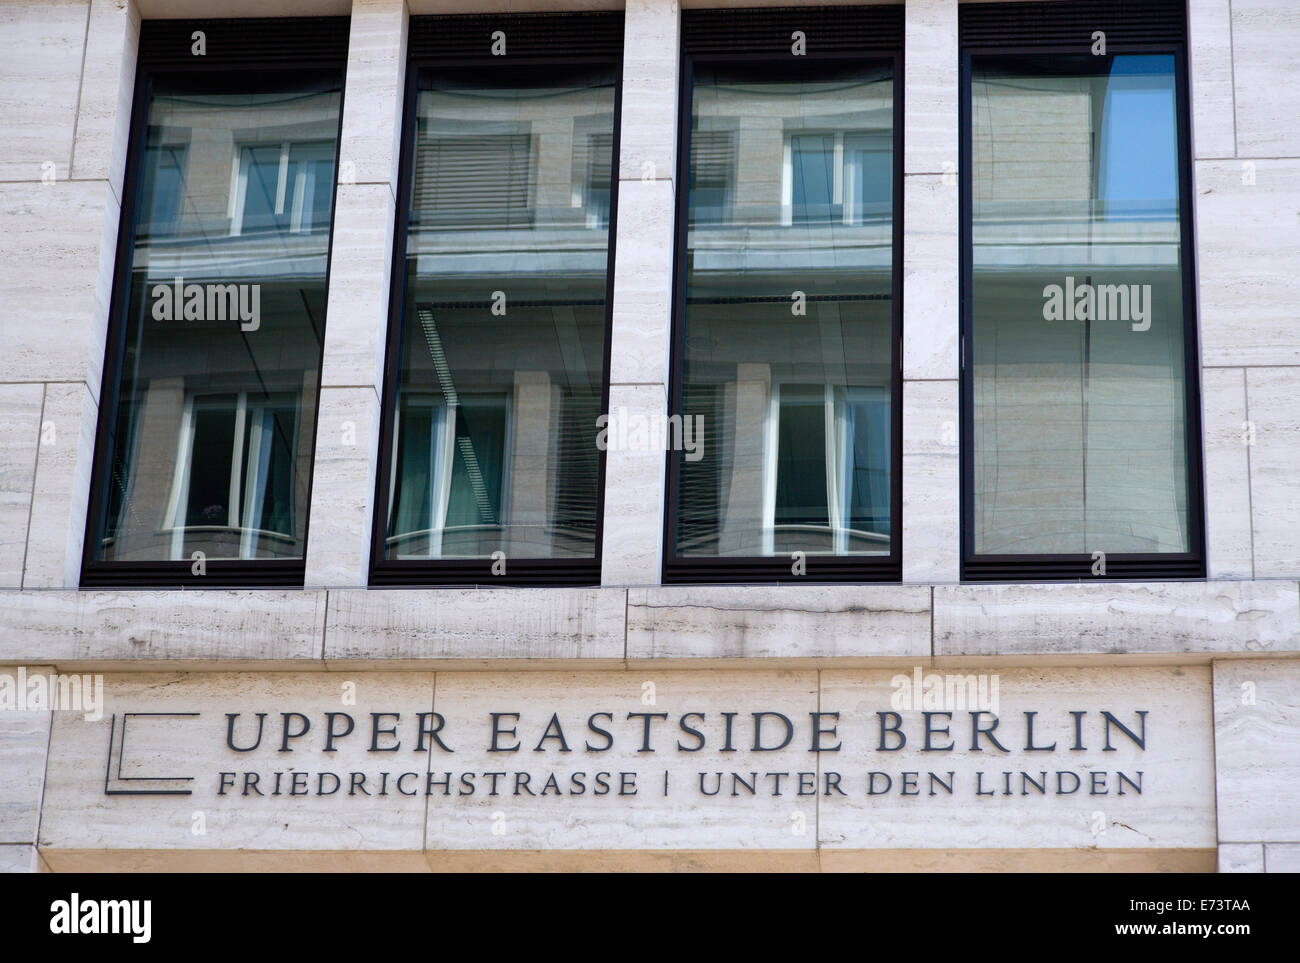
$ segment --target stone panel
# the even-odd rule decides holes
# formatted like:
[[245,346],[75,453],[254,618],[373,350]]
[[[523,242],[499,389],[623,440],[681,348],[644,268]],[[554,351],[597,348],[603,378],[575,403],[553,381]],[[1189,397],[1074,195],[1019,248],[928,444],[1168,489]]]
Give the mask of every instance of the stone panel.
[[625,592],[615,589],[511,588],[449,589],[423,590],[365,590],[331,591],[325,654],[332,668],[343,669],[351,660],[468,660],[623,659]]
[[[982,700],[965,698],[977,691],[954,681],[953,696],[920,705],[933,713],[928,719],[916,704],[928,687],[893,686],[889,673],[823,672],[820,708],[843,712],[838,728],[845,751],[821,761],[845,773],[846,797],[822,802],[818,825],[821,845],[827,849],[958,848],[1196,849],[1215,846],[1214,751],[1208,705],[1210,674],[1206,666],[1130,669],[988,670]],[[998,745],[973,732],[980,703],[996,705]],[[896,710],[906,742],[880,730],[895,720],[877,714]],[[1145,749],[1103,717],[1103,710],[1144,740]],[[993,717],[986,712],[977,716],[980,727],[990,728]]]
[[703,586],[630,589],[628,600],[628,659],[712,659],[827,658],[905,656],[928,659],[930,652],[930,589],[922,586],[828,586],[714,587]]
[[1285,581],[1226,582],[1194,582],[937,586],[935,590],[935,656],[980,655],[1026,656],[1091,653],[1210,653],[1234,651],[1260,653],[1300,649],[1300,593],[1295,582]]
[[1214,662],[1214,742],[1218,806],[1218,836],[1223,843],[1290,842],[1300,840],[1300,661],[1239,661]]
[[[53,728],[40,840],[42,850],[131,849],[145,850],[420,851],[422,843],[426,799],[420,791],[409,796],[396,790],[400,772],[415,773],[403,781],[404,789],[423,788],[430,753],[416,751],[417,713],[431,711],[434,678],[427,674],[368,674],[353,681],[321,674],[110,675],[105,680],[108,713],[97,723],[58,713]],[[379,744],[401,746],[376,762],[366,748],[372,744],[372,712],[399,713],[397,742],[379,734]],[[283,719],[284,712],[301,713],[310,728],[300,739],[283,737],[302,728],[298,718]],[[347,724],[342,714],[348,714],[355,730],[335,739],[328,753],[330,727],[340,734]],[[342,783],[332,794],[322,772],[333,772]],[[225,740],[233,724],[233,744],[246,751],[232,751]],[[260,741],[256,713],[267,713]],[[378,775],[381,769],[391,773],[387,782]],[[276,772],[282,773],[276,798]],[[358,783],[350,773],[366,774]]]

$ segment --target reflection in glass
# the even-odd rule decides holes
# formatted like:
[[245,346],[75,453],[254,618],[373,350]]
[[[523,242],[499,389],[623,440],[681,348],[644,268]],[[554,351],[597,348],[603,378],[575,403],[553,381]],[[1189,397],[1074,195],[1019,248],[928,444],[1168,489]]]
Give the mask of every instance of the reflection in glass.
[[384,556],[390,559],[486,558],[500,550],[509,558],[591,558],[595,556],[599,460],[596,446],[604,364],[605,300],[612,167],[614,81],[603,69],[559,79],[552,70],[541,86],[504,87],[488,82],[440,82],[420,91],[417,109],[407,246],[405,302]]
[[153,79],[143,148],[117,411],[112,417],[103,524],[94,547],[96,560],[127,561],[189,560],[198,551],[208,559],[302,559],[326,290],[325,284],[340,103],[339,78],[300,76],[290,84]]
[[1155,553],[1189,551],[1182,274],[1174,61],[1172,55],[1119,55],[1107,58],[974,58],[972,78],[974,549],[979,554]]
[[677,548],[678,556],[770,556],[798,551],[831,555],[889,554],[891,544],[893,87],[888,67],[827,68],[814,79],[775,81],[750,68],[697,68],[692,101],[682,413],[703,421],[703,457],[679,461]]

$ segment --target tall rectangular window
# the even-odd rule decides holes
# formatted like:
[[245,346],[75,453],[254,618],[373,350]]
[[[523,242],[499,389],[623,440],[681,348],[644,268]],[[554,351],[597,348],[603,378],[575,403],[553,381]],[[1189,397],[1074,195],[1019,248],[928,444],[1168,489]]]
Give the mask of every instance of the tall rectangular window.
[[[147,21],[142,29],[135,109],[126,177],[82,584],[301,584],[326,295],[347,19],[307,19],[291,22]],[[192,28],[205,30],[207,54],[201,59],[190,54]]]
[[[1195,312],[1192,295],[1185,57],[1177,5],[1156,6],[1157,22],[1127,23],[1114,5],[1098,7],[1096,29],[1106,33],[1105,50],[1046,3],[1002,11],[1003,29],[995,30],[993,12],[963,12],[964,487],[963,572],[968,579],[1203,576]],[[1036,29],[1023,50],[1013,52],[1017,25],[1032,20]]]
[[[376,584],[593,584],[599,581],[600,478],[599,417],[605,402],[610,232],[616,200],[615,162],[621,15],[413,18],[402,197],[404,231],[397,240],[385,418],[372,578]],[[493,31],[505,31],[509,57],[492,56]]]
[[[734,49],[735,13],[688,10],[684,15],[682,151],[672,414],[683,419],[683,436],[696,442],[670,454],[666,582],[777,580],[838,581],[887,580],[899,578],[899,519],[900,201],[898,174],[901,19],[897,8],[748,13],[751,49]],[[796,54],[789,38],[801,30],[807,47]]]

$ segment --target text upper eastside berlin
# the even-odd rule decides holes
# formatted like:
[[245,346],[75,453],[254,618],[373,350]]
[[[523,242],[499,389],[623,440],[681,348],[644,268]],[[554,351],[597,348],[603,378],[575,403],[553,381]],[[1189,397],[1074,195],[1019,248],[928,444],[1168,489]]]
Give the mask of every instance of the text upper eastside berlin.
[[[480,723],[451,726],[439,712],[238,712],[225,714],[225,748],[251,761],[257,753],[275,753],[275,767],[218,771],[216,795],[255,798],[303,796],[370,797],[426,795],[451,797],[666,796],[678,787],[707,796],[952,795],[961,791],[980,796],[1142,795],[1142,769],[1056,768],[1056,754],[1070,752],[1072,764],[1087,752],[1121,753],[1130,759],[1147,750],[1148,711],[1068,710],[1044,714],[1029,710],[1002,717],[986,710],[877,711],[867,717],[869,741],[857,746],[846,744],[839,711],[811,711],[804,718],[768,710],[708,712],[600,711],[570,719],[561,713],[486,712]],[[1019,754],[1025,765],[1054,758],[1045,768],[954,770],[889,770],[869,767],[918,754],[968,763]],[[378,762],[432,752],[446,762],[422,772]],[[702,752],[745,763],[733,771],[700,771],[688,763]],[[771,765],[781,753],[815,753],[822,761],[806,771]],[[341,750],[376,762],[363,770],[330,764]],[[459,759],[491,763],[447,770]],[[622,767],[600,768],[601,758],[617,759]],[[832,753],[840,772],[825,769]],[[313,756],[313,765],[301,766],[302,755]]]

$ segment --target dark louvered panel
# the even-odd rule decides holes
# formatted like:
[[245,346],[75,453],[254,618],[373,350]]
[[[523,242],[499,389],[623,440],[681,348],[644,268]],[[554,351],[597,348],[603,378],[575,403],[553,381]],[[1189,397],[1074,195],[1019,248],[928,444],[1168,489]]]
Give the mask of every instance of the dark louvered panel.
[[901,564],[887,558],[855,558],[809,555],[805,561],[806,569],[803,575],[796,577],[790,575],[790,559],[787,555],[776,558],[731,558],[678,561],[665,565],[662,580],[667,585],[760,584],[767,586],[822,584],[849,584],[895,582],[901,581]]
[[600,392],[597,386],[580,388],[567,387],[562,390],[558,419],[554,524],[554,542],[568,551],[582,552],[587,545],[593,545],[597,526],[599,463],[600,451],[596,443],[599,430],[597,420],[600,414]]
[[964,581],[979,582],[1075,581],[1083,582],[1115,580],[1141,580],[1159,581],[1175,579],[1205,579],[1205,566],[1200,560],[1182,558],[1163,559],[1158,556],[1130,557],[1107,556],[1105,577],[1090,575],[1094,562],[1091,556],[1063,557],[1026,557],[1022,559],[980,558],[964,563],[962,577]]
[[[147,20],[142,24],[139,57],[142,66],[155,69],[208,68],[267,65],[276,66],[341,66],[346,63],[349,32],[349,17],[325,18],[279,18],[188,20]],[[195,55],[193,33],[203,31],[205,52],[202,56]]]
[[506,576],[497,576],[492,573],[493,559],[433,563],[405,561],[378,565],[371,574],[371,586],[495,588],[510,586],[545,587],[592,586],[600,584],[600,562],[596,559],[524,559],[509,560]]
[[725,390],[720,384],[687,384],[683,390],[683,418],[697,419],[703,430],[698,440],[701,456],[695,461],[680,460],[677,545],[688,554],[695,556],[717,550],[719,523],[725,507],[725,498],[723,480],[731,471],[731,452],[716,440],[726,436],[733,427],[725,409]]
[[1043,2],[1006,2],[986,4],[962,4],[959,9],[961,45],[968,47],[1045,47],[1078,46],[1085,51],[1090,48],[1094,31],[1104,32],[1108,49],[1130,45],[1181,43],[1185,36],[1185,12],[1183,0],[1047,0]]
[[694,55],[763,54],[791,54],[794,32],[803,32],[808,54],[892,51],[901,48],[903,41],[904,7],[900,4],[864,7],[712,9],[682,11],[683,46],[686,53]]
[[[508,65],[515,62],[542,59],[596,57],[621,58],[623,46],[623,12],[604,12],[556,14],[505,14],[418,16],[411,18],[408,42],[408,56],[415,61],[481,61],[486,64]],[[505,56],[493,55],[494,35],[497,31],[504,35]]]

